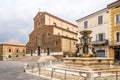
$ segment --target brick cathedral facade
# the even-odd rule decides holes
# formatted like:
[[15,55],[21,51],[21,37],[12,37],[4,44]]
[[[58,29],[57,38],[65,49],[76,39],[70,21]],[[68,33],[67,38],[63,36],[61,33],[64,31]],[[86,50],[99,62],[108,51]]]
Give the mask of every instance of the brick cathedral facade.
[[48,54],[55,53],[67,53],[65,52],[71,53],[75,53],[76,49],[77,37],[77,26],[71,23],[57,17],[49,13],[45,12],[37,12],[39,13],[35,16],[34,21],[34,30],[30,33],[29,37],[29,41],[26,46],[26,50],[27,54],[32,54],[36,52],[37,52],[39,56],[41,54],[44,53],[50,53]]

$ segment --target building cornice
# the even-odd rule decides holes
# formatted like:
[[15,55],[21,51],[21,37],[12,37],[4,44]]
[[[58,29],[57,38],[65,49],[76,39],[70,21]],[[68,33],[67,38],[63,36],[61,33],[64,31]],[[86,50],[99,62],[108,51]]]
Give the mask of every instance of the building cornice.
[[68,39],[77,41],[77,39],[72,38],[64,36],[60,36],[63,38],[67,38]]
[[105,8],[103,9],[98,11],[88,15],[77,20],[75,21],[78,22],[82,20],[86,20],[85,19],[93,16],[106,11],[109,9]]
[[108,9],[114,7],[119,6],[120,8],[120,0],[118,0],[108,5],[107,6]]
[[0,44],[0,45],[5,46],[3,45],[10,46],[19,46],[26,47],[26,44],[21,44],[9,43],[4,43]]
[[45,14],[55,18],[66,23],[71,25],[75,27],[79,27],[78,26],[74,24],[62,19],[49,13],[47,12],[38,12],[38,13],[34,18],[34,20],[37,16],[38,15],[41,13],[45,15]]
[[47,25],[45,26],[49,26],[57,28],[63,30],[67,32],[73,33],[73,34],[77,35],[77,32],[75,32],[62,28],[58,26],[51,25]]

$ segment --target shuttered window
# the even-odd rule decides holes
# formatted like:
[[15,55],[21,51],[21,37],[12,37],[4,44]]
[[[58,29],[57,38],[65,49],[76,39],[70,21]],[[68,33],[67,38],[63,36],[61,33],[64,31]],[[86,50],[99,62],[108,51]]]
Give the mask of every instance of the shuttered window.
[[119,14],[117,15],[116,16],[116,24],[120,23],[120,14]]
[[98,33],[100,34],[96,34],[96,41],[104,41],[105,39],[105,33]]
[[101,15],[102,16],[98,16],[98,25],[102,24],[103,22],[103,16]]
[[84,29],[87,29],[88,27],[88,21],[85,21],[84,24]]
[[120,42],[120,32],[116,33],[116,38],[117,42]]
[[105,57],[105,50],[97,50],[96,53],[97,57]]

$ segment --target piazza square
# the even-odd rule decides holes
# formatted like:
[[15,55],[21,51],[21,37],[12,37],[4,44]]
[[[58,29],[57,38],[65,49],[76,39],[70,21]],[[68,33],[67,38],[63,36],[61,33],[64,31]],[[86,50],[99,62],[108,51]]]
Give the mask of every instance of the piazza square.
[[[1,39],[0,44],[0,80],[120,80],[120,0],[116,0],[109,3],[106,2],[106,7],[102,8],[104,9],[100,9],[97,11],[93,11],[90,13],[85,12],[86,14],[85,16],[75,15],[77,14],[78,13],[73,12],[73,14],[70,13],[64,16],[67,17],[74,15],[78,16],[77,17],[72,19],[76,22],[76,24],[66,20],[66,19],[58,15],[63,13],[61,12],[57,12],[57,9],[56,12],[60,14],[57,15],[48,10],[44,11],[43,12],[40,8],[38,12],[34,12],[34,16],[30,16],[27,11],[23,13],[27,15],[32,18],[31,21],[28,21],[29,23],[27,23],[22,27],[26,28],[24,29],[23,30],[21,25],[24,23],[17,24],[17,22],[12,25],[11,25],[12,23],[8,20],[11,24],[9,26],[13,26],[16,24],[16,28],[17,26],[21,26],[18,30],[14,29],[17,31],[12,31],[12,36],[8,36],[8,34],[10,35],[9,31],[11,31],[11,28],[7,29],[10,30],[4,34],[7,36],[2,35],[3,39]],[[25,16],[22,16],[18,17],[17,14],[17,7],[16,9],[15,18],[18,18],[20,20],[14,20],[12,21],[17,21],[21,20],[22,21],[22,17],[24,17],[24,21],[26,21]],[[19,6],[19,3],[25,5],[24,0],[20,3],[16,1],[15,6]],[[82,12],[76,6],[78,12]],[[26,9],[21,7],[19,10]],[[32,27],[27,28],[27,25],[29,25]],[[27,40],[26,38],[26,33],[28,38]],[[50,5],[51,7],[49,7],[50,9],[53,5]],[[46,6],[49,6],[47,3],[46,4]],[[41,8],[42,6],[44,4],[41,4]],[[17,34],[21,36],[16,36]],[[27,8],[28,4],[26,4]],[[30,23],[32,22],[32,26]],[[67,8],[64,7],[66,10]],[[42,3],[41,0],[40,3]],[[57,6],[57,1],[56,4]],[[76,5],[78,4],[77,2]],[[81,6],[80,9],[82,8]],[[19,37],[18,39],[16,38]],[[72,11],[72,7],[71,10]]]

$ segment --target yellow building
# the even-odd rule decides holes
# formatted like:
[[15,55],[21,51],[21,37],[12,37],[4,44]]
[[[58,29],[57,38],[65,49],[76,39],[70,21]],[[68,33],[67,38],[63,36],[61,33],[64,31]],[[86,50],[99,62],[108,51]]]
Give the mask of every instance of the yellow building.
[[120,0],[117,1],[108,5],[107,8],[108,6],[108,11],[110,15],[111,27],[111,42],[110,53],[110,57],[111,55],[114,59],[115,57],[115,61],[120,61]]
[[26,52],[26,45],[24,44],[20,44],[6,43],[2,43],[4,44],[0,44],[0,60],[7,60],[9,58],[15,57],[24,56]]

